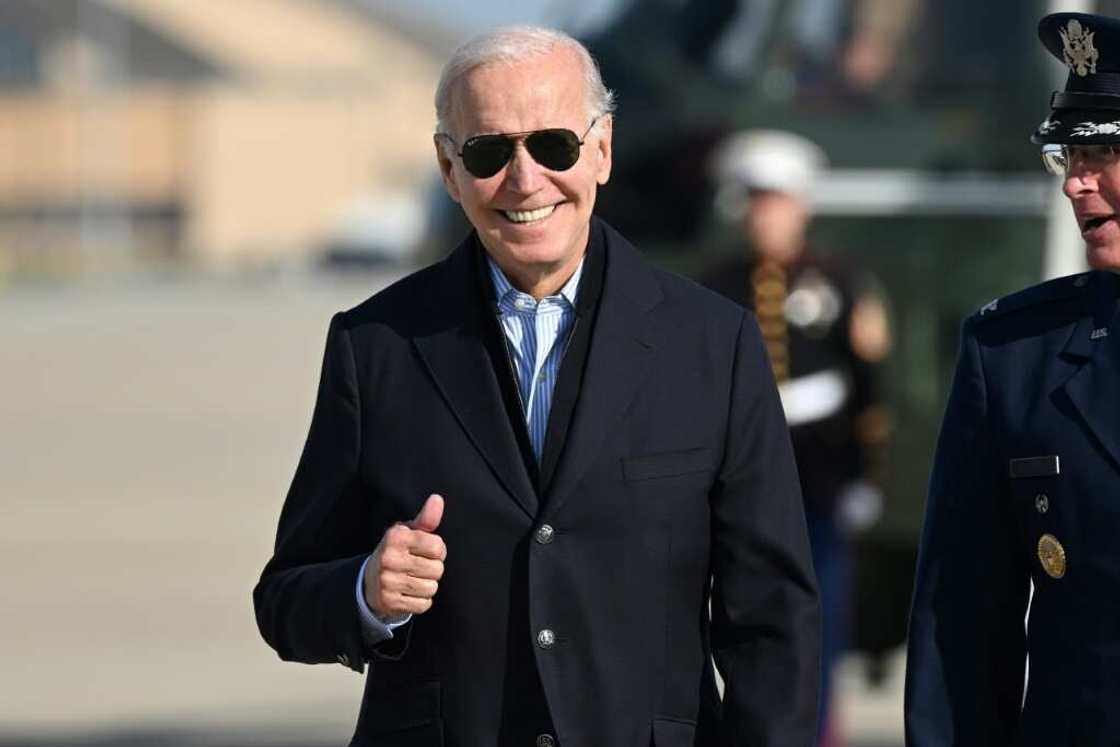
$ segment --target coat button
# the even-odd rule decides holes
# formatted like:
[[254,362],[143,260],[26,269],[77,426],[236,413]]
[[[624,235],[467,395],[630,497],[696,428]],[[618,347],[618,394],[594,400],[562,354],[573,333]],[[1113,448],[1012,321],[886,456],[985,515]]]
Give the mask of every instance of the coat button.
[[539,646],[543,649],[550,649],[555,645],[556,639],[554,632],[550,629],[545,628],[539,631],[536,639]]
[[538,544],[545,545],[549,544],[553,539],[555,531],[550,525],[544,524],[537,529],[535,535],[535,539]]
[[548,734],[540,734],[536,739],[536,747],[556,747],[557,743],[554,737]]
[[1041,493],[1036,496],[1035,505],[1039,514],[1046,514],[1049,509],[1049,500],[1047,494]]

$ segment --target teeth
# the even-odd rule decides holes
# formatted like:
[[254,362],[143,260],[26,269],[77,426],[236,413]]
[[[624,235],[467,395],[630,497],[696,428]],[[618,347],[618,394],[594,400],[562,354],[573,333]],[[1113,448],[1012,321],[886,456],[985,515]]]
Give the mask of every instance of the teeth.
[[507,210],[502,212],[511,221],[517,223],[526,223],[540,220],[550,215],[555,210],[555,205],[551,205],[534,210],[524,211]]

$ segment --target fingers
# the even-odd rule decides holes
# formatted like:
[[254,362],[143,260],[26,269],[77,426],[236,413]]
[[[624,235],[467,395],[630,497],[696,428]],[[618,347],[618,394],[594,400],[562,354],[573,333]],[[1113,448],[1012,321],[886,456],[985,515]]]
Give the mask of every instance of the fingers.
[[442,518],[444,503],[441,496],[434,494],[428,498],[415,519],[407,524],[399,523],[388,529],[367,564],[363,585],[367,605],[381,618],[396,617],[408,614],[421,614],[430,609],[444,571],[447,548],[441,537],[430,532],[437,528]]
[[384,550],[400,551],[421,557],[437,560],[445,560],[447,552],[446,546],[441,537],[420,530],[410,529],[406,524],[397,524],[390,528],[386,533],[382,543]]
[[383,548],[380,554],[380,567],[382,572],[394,573],[429,580],[438,580],[442,577],[444,566],[442,557],[431,558],[409,552],[401,548],[390,547]]
[[379,612],[371,606],[378,615],[392,617],[402,616],[406,614],[414,615],[423,614],[431,608],[433,602],[431,598],[412,597],[399,594],[386,594],[388,607],[391,611],[386,615]]
[[430,608],[444,570],[443,561],[411,555],[397,547],[375,552],[367,566],[364,587],[367,605],[381,618],[396,617],[406,614],[422,614]]
[[408,547],[410,554],[424,558],[442,561],[446,559],[447,551],[444,541],[437,535],[414,531],[413,530]]
[[420,578],[398,574],[394,574],[382,579],[382,589],[389,594],[396,594],[407,597],[413,597],[423,599],[433,599],[438,589],[438,581],[430,579]]

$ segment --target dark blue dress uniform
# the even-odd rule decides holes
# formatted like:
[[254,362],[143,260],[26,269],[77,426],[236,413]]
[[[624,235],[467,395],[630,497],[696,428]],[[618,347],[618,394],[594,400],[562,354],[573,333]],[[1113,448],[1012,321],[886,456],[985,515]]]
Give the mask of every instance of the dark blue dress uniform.
[[[1054,280],[988,304],[964,322],[960,354],[932,472],[910,625],[906,685],[906,734],[908,747],[944,747],[951,745],[1115,747],[1120,744],[1120,319],[1118,311],[1119,276],[1105,269]],[[1031,138],[1037,143],[1100,145],[1120,142],[1120,21],[1064,12],[1043,18],[1038,31],[1047,49],[1071,69],[1065,91],[1053,94],[1051,114]]]
[[[1120,321],[1117,317],[1118,278],[1110,272],[1095,272],[1042,284],[986,306],[965,322],[960,357],[938,446],[922,540],[910,635],[906,689],[907,744],[913,747],[960,745],[1115,745],[1120,743]],[[1024,702],[1024,675],[1028,653],[1031,663]],[[1033,582],[1029,630],[1024,627]]]

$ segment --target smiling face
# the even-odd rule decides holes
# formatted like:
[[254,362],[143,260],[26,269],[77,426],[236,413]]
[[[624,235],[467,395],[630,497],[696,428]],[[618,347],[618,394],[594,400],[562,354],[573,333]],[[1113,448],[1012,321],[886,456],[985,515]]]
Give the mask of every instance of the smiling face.
[[[487,251],[517,287],[539,298],[556,292],[573,273],[583,255],[588,240],[590,219],[598,186],[607,182],[611,167],[611,118],[603,117],[587,137],[574,167],[564,171],[552,171],[534,161],[519,138],[510,162],[492,177],[478,178],[467,172],[459,156],[448,157],[438,136],[435,147],[444,183],[451,197],[460,204]],[[549,53],[514,64],[492,63],[474,68],[460,79],[454,92],[450,135],[460,147],[470,137],[485,134],[514,133],[553,128],[566,128],[581,136],[591,122],[580,61],[573,51],[559,47]]]
[[1085,242],[1088,265],[1094,269],[1120,271],[1120,170],[1120,149],[1115,146],[1083,146],[1070,149],[1068,171],[1063,184],[1063,191],[1070,200]]

